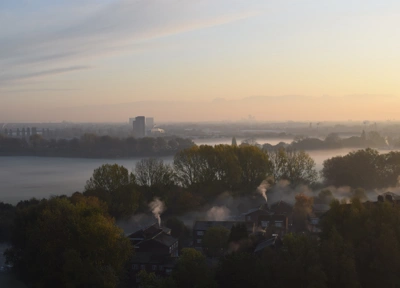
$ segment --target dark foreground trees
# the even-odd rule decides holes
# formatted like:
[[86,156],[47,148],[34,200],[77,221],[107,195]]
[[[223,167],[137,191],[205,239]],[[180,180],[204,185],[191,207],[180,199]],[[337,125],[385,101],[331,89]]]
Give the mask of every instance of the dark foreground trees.
[[114,225],[114,221],[109,217],[103,205],[95,198],[81,196],[72,200],[65,198],[55,198],[48,200],[42,200],[39,204],[33,203],[25,203],[24,207],[17,208],[14,231],[12,238],[12,248],[6,252],[7,261],[12,264],[15,270],[22,279],[34,287],[116,287],[126,262],[131,255],[132,249],[129,240],[125,238],[122,231]]
[[355,151],[343,156],[334,157],[324,161],[322,175],[327,185],[343,186],[360,187],[366,189],[384,188],[397,186],[400,173],[400,152],[394,151],[387,153],[380,154],[377,150],[366,148],[368,149]]

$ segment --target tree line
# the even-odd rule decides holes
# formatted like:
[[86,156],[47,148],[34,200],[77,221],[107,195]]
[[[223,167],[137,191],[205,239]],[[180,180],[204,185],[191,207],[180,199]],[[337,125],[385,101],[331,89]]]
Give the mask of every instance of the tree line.
[[375,131],[370,131],[367,133],[363,130],[360,136],[353,136],[345,138],[341,138],[338,134],[332,133],[328,135],[323,139],[315,138],[301,135],[297,135],[294,139],[294,141],[288,145],[283,143],[279,143],[276,145],[264,144],[262,148],[270,150],[277,149],[283,147],[289,147],[295,150],[321,150],[330,149],[353,148],[358,148],[358,149],[370,147],[379,148],[391,146],[399,147],[398,143],[398,139],[394,139],[390,137],[381,136],[379,132]]
[[367,147],[367,149],[351,152],[344,156],[337,156],[324,161],[321,173],[324,179],[326,185],[360,187],[365,189],[369,189],[394,187],[398,185],[400,170],[400,152],[394,151],[381,154],[376,150]]
[[120,138],[108,136],[98,136],[94,134],[84,134],[81,138],[63,139],[47,139],[38,134],[30,136],[28,139],[22,138],[16,138],[0,135],[0,156],[41,156],[64,157],[101,158],[145,157],[156,157],[169,155],[173,155],[178,151],[185,149],[194,145],[193,140],[176,137],[155,137],[136,138],[132,137],[124,138]]

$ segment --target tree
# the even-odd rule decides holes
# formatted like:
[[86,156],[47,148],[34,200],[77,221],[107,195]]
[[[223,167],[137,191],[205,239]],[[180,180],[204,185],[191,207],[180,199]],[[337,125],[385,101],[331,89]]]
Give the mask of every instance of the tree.
[[313,198],[307,196],[303,194],[299,194],[295,196],[295,198],[296,202],[293,208],[293,224],[297,231],[303,231],[307,230],[307,224],[308,216],[311,214],[312,210],[313,202]]
[[[368,148],[364,150],[359,150],[355,152],[351,152],[344,156],[338,156],[325,160],[323,164],[322,175],[324,177],[326,185],[345,186],[358,187],[366,189],[384,188],[397,183],[392,176],[394,174],[400,171],[400,162],[391,162],[387,160],[392,158],[394,154],[388,155],[380,155],[378,151]],[[395,164],[394,167],[388,163]],[[390,179],[390,183],[385,181]],[[390,165],[388,167],[386,163]]]
[[230,231],[224,227],[220,226],[216,226],[208,229],[203,237],[202,241],[202,245],[206,254],[212,257],[215,257],[223,255],[227,247],[229,238]]
[[152,187],[156,186],[161,187],[166,186],[170,186],[174,184],[174,173],[171,167],[163,162],[163,160],[154,158],[150,158],[148,159],[143,159],[139,161],[136,165],[135,170],[135,178],[138,185],[148,187]]
[[[337,270],[332,272],[347,275],[351,272],[351,262],[348,260],[354,258],[359,283],[361,287],[396,287],[400,285],[400,278],[397,272],[400,268],[400,211],[398,207],[394,206],[389,202],[367,203],[362,204],[359,199],[354,197],[351,204],[341,204],[337,201],[332,202],[331,208],[321,222],[321,227],[322,231],[321,236],[322,243],[333,243],[339,247],[332,247],[336,251],[331,251],[330,258],[334,253],[339,261],[347,260],[343,263],[337,262],[334,257],[328,264],[332,263],[336,265],[346,265],[343,268],[348,270]],[[339,258],[343,253],[345,257]],[[332,277],[337,277],[335,273]],[[343,278],[336,279],[342,281]]]
[[318,242],[311,238],[304,235],[287,234],[283,240],[284,245],[280,254],[280,287],[327,287],[326,282],[326,275],[322,269],[319,255]]
[[308,184],[306,185],[314,184],[317,180],[318,176],[317,172],[315,168],[316,165],[314,160],[307,153],[303,151],[299,151],[288,149],[281,148],[277,150],[266,152],[268,154],[269,158],[272,163],[272,168],[273,174],[275,181],[286,180],[290,182],[293,187],[294,187],[300,184]]
[[114,164],[115,165],[106,164],[94,170],[93,175],[87,183],[85,187],[85,191],[83,194],[86,196],[94,196],[105,202],[108,206],[110,215],[118,219],[125,217],[131,216],[138,208],[141,195],[136,189],[135,178],[133,174],[128,172],[128,171],[125,167]]
[[253,254],[245,253],[233,253],[221,259],[218,265],[216,273],[216,280],[220,288],[221,287],[239,288],[242,287],[256,288],[267,287],[276,287],[272,285],[273,280],[264,262],[260,260],[260,258]]
[[320,191],[317,198],[314,201],[321,204],[330,204],[334,198],[333,194],[332,193],[329,189],[324,189]]
[[130,174],[126,168],[117,164],[105,164],[100,167],[94,170],[92,177],[86,182],[85,190],[94,190],[99,189],[104,190],[108,192],[112,192],[122,187],[135,183],[135,179],[133,173]]
[[177,263],[177,265],[172,274],[172,277],[175,281],[177,287],[180,288],[194,287],[195,288],[215,288],[216,284],[213,278],[212,271],[208,267],[205,256],[200,252],[192,248],[185,248],[181,250],[181,255]]
[[320,248],[321,262],[327,277],[327,281],[328,287],[360,287],[355,263],[354,254],[352,248],[342,237],[334,227],[325,241],[322,241]]
[[265,179],[272,174],[272,165],[268,155],[262,152],[262,150],[257,147],[253,146],[240,146],[235,150],[241,169],[241,181],[242,185],[248,187],[252,190],[258,186]]
[[6,252],[7,261],[11,263],[22,279],[36,287],[116,287],[118,283],[118,278],[122,271],[126,262],[131,256],[132,249],[129,239],[124,237],[122,230],[116,227],[112,220],[96,198],[83,197],[74,204],[67,198],[54,198],[42,201],[38,204],[32,204],[17,211],[14,234],[12,240],[12,248]]
[[233,225],[230,231],[229,238],[228,242],[238,242],[240,241],[248,238],[248,233],[247,228],[245,223],[239,223],[234,225]]

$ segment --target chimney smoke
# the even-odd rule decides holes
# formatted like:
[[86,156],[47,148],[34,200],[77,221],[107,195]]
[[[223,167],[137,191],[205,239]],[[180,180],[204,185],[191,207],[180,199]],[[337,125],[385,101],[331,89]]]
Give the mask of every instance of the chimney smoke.
[[266,202],[267,203],[268,203],[268,199],[266,193],[270,185],[269,185],[268,181],[265,180],[258,186],[257,191],[257,192],[261,194],[265,200]]
[[165,210],[165,205],[159,198],[155,198],[150,204],[149,202],[149,207],[151,211],[157,220],[158,222],[159,227],[161,227],[161,215]]

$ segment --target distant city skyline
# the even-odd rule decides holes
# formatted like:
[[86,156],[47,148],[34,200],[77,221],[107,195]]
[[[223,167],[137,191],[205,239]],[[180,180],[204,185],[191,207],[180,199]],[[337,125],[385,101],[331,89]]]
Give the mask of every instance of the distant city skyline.
[[252,115],[256,120],[265,121],[380,120],[397,119],[396,107],[400,106],[400,87],[398,83],[400,36],[397,30],[400,25],[400,1],[346,0],[250,1],[228,0],[215,1],[145,0],[35,0],[4,0],[0,5],[0,122],[56,122],[61,120],[80,122],[122,122],[135,115],[153,115],[159,122],[172,121],[236,121]]

